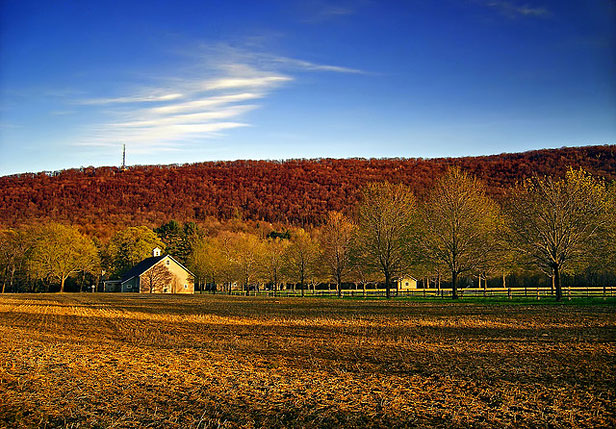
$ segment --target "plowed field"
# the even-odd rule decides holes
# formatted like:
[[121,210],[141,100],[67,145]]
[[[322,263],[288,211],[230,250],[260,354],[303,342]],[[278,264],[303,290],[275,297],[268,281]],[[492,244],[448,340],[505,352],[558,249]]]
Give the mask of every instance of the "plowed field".
[[0,295],[0,427],[322,427],[616,427],[616,310],[613,305],[494,305],[343,300],[204,296],[174,296],[95,294]]

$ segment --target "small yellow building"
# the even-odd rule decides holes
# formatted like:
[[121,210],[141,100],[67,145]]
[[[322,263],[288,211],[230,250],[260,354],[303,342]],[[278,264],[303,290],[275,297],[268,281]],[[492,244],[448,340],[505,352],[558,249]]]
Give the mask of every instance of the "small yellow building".
[[403,276],[397,280],[397,288],[399,291],[412,290],[417,289],[417,280],[411,276]]

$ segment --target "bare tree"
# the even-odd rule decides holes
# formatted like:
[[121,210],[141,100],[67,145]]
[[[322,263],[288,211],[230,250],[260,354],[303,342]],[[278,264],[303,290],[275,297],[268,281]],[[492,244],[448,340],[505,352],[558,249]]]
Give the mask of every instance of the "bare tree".
[[421,224],[422,236],[419,242],[423,255],[429,260],[447,267],[451,274],[452,290],[452,299],[458,299],[457,282],[460,274],[483,271],[498,258],[498,232],[502,224],[498,206],[486,195],[484,184],[475,178],[463,172],[458,168],[450,168],[437,182],[434,188],[422,206],[421,213]]
[[[164,265],[159,263],[152,267],[140,276],[141,286],[151,294],[155,292],[159,293],[164,291],[164,288],[170,285],[174,278],[171,272]],[[175,289],[170,292],[175,292]]]
[[363,256],[363,263],[381,272],[385,279],[386,295],[388,299],[393,280],[407,269],[410,264],[410,250],[413,240],[412,235],[416,209],[416,200],[411,191],[403,184],[396,185],[385,182],[368,184],[363,190],[359,211],[359,227],[357,237],[357,246],[362,250],[357,254]]
[[329,212],[326,223],[321,230],[319,235],[322,251],[323,261],[329,276],[336,282],[337,291],[339,298],[341,295],[341,288],[343,277],[351,270],[351,250],[355,232],[357,227],[340,212]]
[[608,200],[604,184],[596,180],[585,171],[570,169],[562,180],[549,177],[532,177],[513,189],[507,205],[507,210],[510,220],[510,241],[514,248],[533,262],[540,268],[551,275],[553,287],[557,301],[562,299],[560,276],[563,269],[588,257],[600,244],[604,228],[608,226],[610,221]]

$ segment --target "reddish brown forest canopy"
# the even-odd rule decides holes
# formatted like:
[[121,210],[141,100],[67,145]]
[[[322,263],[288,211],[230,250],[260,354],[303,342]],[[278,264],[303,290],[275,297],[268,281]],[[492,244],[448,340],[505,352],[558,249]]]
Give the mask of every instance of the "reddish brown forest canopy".
[[223,219],[238,216],[248,219],[297,224],[319,224],[329,210],[348,211],[357,203],[361,186],[367,182],[384,180],[407,183],[420,197],[447,166],[455,164],[485,180],[495,197],[518,180],[533,174],[562,176],[568,167],[582,167],[595,175],[610,181],[616,179],[616,145],[533,151],[523,153],[476,157],[429,159],[328,159],[306,160],[209,162],[186,165],[152,166],[134,166],[125,171],[112,167],[74,169],[51,173],[24,174],[0,177],[0,224],[13,225],[32,219],[51,219],[71,222],[95,231],[114,229],[131,224],[159,225],[171,219],[180,221],[201,220],[209,216]]

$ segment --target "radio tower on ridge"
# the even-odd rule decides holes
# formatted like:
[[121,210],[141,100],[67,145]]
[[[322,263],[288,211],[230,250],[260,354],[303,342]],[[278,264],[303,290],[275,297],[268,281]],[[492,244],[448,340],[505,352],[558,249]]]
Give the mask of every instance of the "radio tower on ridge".
[[125,144],[123,144],[123,151],[122,162],[121,171],[125,171],[126,170],[125,159]]

